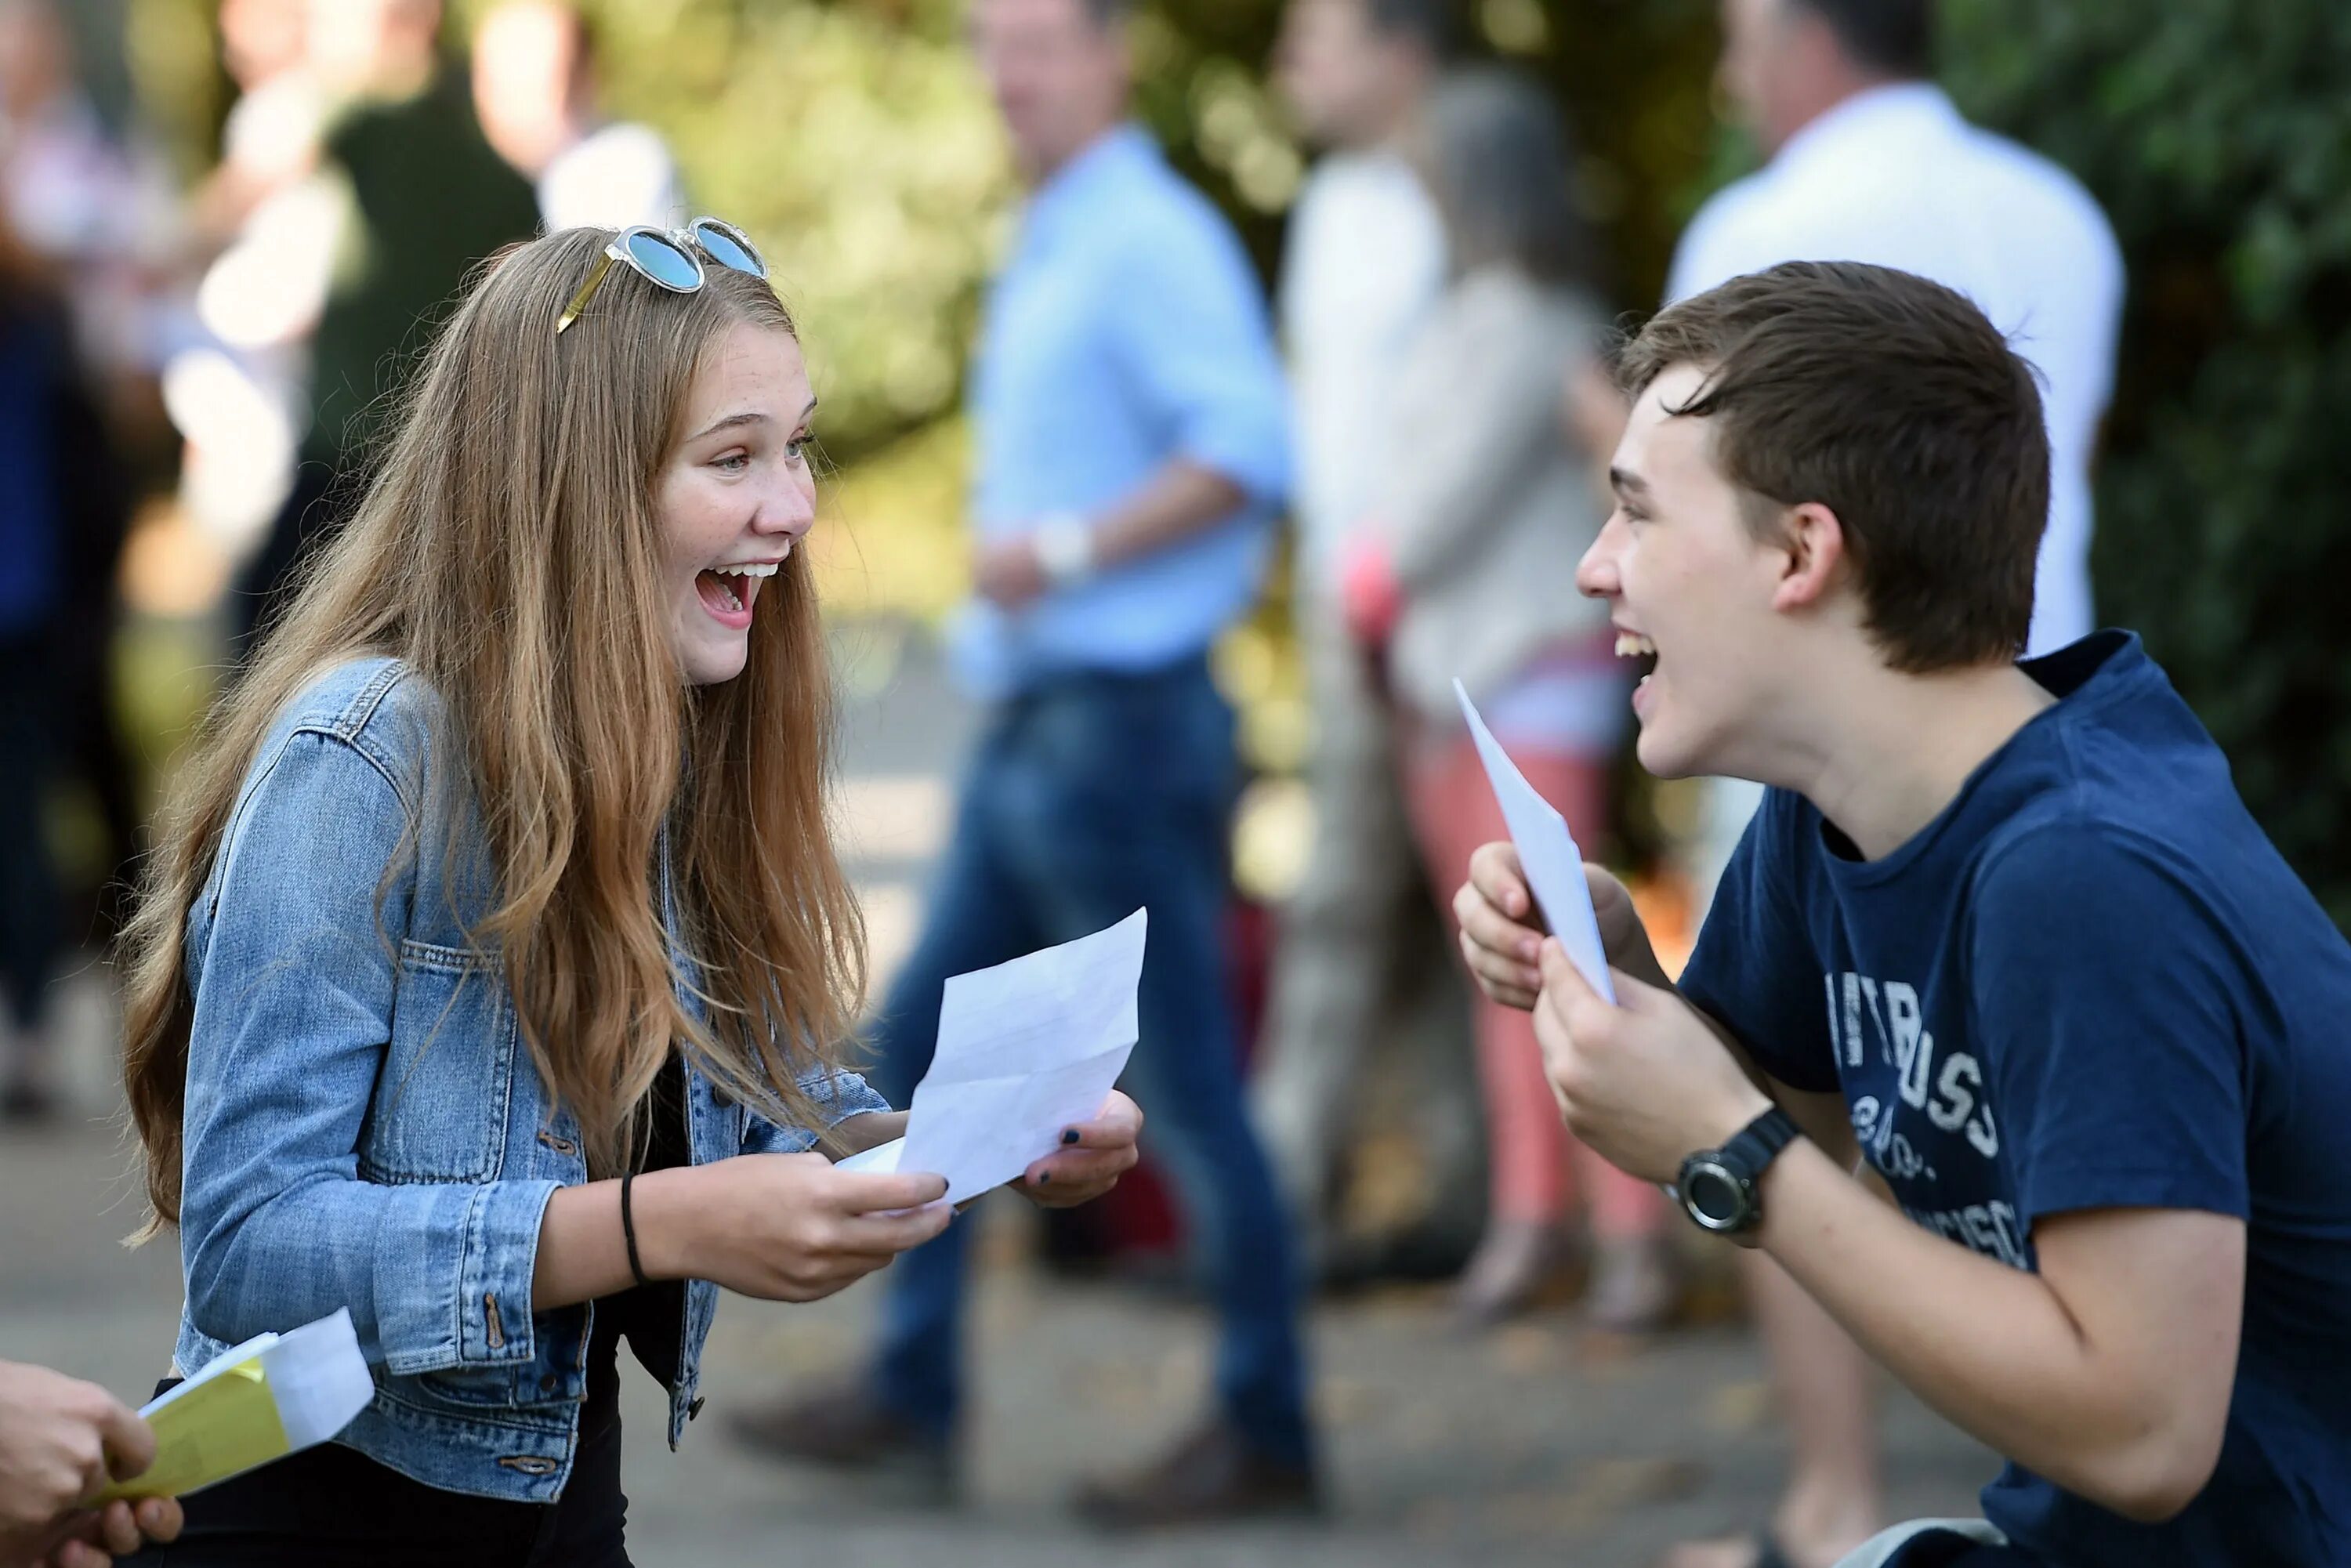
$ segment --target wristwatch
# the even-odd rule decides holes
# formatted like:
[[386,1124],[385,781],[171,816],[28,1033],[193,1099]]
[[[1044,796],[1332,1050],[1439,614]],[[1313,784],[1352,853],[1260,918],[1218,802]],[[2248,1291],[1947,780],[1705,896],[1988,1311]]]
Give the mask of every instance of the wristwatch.
[[1089,577],[1095,566],[1092,533],[1081,517],[1067,513],[1049,516],[1035,528],[1029,538],[1040,565],[1054,588],[1066,588]]
[[1696,1152],[1682,1162],[1674,1194],[1692,1221],[1703,1229],[1749,1244],[1763,1216],[1756,1184],[1773,1159],[1799,1134],[1799,1129],[1784,1112],[1776,1107],[1762,1113],[1720,1148]]

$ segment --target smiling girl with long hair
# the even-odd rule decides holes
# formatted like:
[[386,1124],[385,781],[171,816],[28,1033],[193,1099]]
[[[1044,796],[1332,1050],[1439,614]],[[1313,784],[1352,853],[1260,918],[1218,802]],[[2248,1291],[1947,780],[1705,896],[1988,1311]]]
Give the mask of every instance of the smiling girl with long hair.
[[[825,1156],[875,1145],[904,1125],[841,1060],[862,981],[862,927],[826,828],[831,694],[803,538],[814,519],[810,385],[792,322],[742,236],[705,220],[689,236],[576,229],[519,246],[494,263],[430,352],[365,504],[316,563],[178,779],[129,944],[126,1082],[157,1223],[180,1228],[187,1295],[176,1364],[191,1371],[235,1341],[349,1307],[379,1393],[340,1440],[190,1499],[184,1539],[152,1560],[172,1563],[623,1563],[616,1357],[620,1337],[670,1391],[672,1444],[691,1416],[716,1286],[794,1301],[829,1295],[948,1223],[938,1177],[841,1173]],[[1133,1163],[1136,1113],[1120,1097],[1021,1184],[1044,1201],[1082,1202]]]

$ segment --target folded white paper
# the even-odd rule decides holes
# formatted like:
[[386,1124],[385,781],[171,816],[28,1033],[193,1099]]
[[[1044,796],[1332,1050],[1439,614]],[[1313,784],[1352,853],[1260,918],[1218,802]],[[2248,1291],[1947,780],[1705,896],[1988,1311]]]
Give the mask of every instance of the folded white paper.
[[157,1458],[147,1471],[100,1494],[101,1498],[183,1495],[336,1437],[371,1400],[375,1389],[347,1309],[283,1334],[263,1333],[225,1352],[141,1410],[157,1436]]
[[948,1178],[948,1200],[958,1203],[1020,1176],[1031,1163],[1059,1148],[1063,1129],[1097,1115],[1138,1040],[1138,992],[1147,930],[1147,911],[1140,910],[1103,931],[946,981],[935,1055],[912,1099],[905,1137],[841,1161],[842,1170],[932,1172]]
[[902,1136],[838,1161],[836,1168],[844,1171],[870,1174],[895,1174],[906,1140]]
[[1530,785],[1490,732],[1458,678],[1453,685],[1535,899],[1552,934],[1559,938],[1570,960],[1600,995],[1613,1004],[1615,997],[1581,853],[1562,814]]

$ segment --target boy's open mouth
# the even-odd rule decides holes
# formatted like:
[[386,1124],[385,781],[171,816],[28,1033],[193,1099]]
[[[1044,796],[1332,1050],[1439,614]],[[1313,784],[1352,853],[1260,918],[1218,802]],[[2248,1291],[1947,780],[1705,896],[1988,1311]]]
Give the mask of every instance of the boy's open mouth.
[[1614,649],[1616,656],[1638,661],[1640,674],[1644,677],[1654,672],[1658,655],[1656,647],[1653,641],[1644,634],[1620,630],[1615,639]]

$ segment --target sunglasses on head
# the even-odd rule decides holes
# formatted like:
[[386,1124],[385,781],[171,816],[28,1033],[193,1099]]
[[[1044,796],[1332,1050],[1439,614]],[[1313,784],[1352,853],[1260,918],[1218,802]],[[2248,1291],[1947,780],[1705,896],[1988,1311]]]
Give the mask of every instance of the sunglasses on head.
[[703,256],[717,265],[766,280],[768,267],[752,243],[736,226],[705,215],[678,231],[665,231],[651,225],[636,225],[623,231],[607,246],[590,274],[560,315],[555,330],[559,336],[578,320],[618,262],[659,287],[678,294],[691,294],[704,287],[706,277]]

